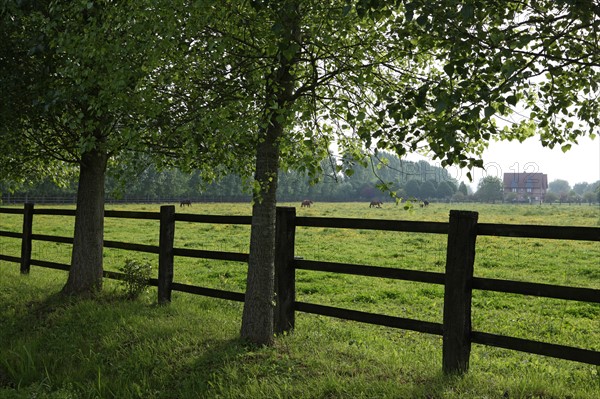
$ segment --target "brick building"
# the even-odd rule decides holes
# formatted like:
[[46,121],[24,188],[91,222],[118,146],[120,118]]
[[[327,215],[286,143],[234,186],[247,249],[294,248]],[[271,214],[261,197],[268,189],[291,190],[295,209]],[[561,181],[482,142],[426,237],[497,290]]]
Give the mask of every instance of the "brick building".
[[529,202],[536,201],[543,202],[548,186],[548,182],[547,175],[542,173],[505,173],[503,181],[505,199],[511,193],[515,194],[515,200],[518,202]]

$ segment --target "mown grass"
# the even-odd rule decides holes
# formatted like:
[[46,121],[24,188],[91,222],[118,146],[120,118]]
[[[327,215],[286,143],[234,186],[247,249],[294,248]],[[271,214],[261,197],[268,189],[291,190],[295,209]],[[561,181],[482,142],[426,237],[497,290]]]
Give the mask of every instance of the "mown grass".
[[[441,374],[441,337],[298,313],[295,333],[277,338],[275,348],[255,348],[238,340],[242,304],[174,292],[171,306],[156,306],[155,288],[136,301],[126,301],[118,282],[107,280],[102,294],[96,299],[73,301],[56,295],[66,280],[66,273],[34,267],[29,276],[20,276],[17,265],[0,261],[0,397],[94,398],[214,398],[379,398],[506,398],[600,398],[600,379],[598,367],[522,353],[474,345],[469,373],[463,377],[446,377]],[[487,292],[475,292],[473,300],[474,329],[600,351],[600,305]],[[600,243],[479,237],[475,273],[479,276],[600,288]],[[437,271],[444,271],[446,236],[337,229],[298,228],[296,255],[306,258]],[[442,320],[443,294],[442,286],[304,271],[297,271],[298,300],[437,322]],[[367,204],[315,204],[311,209],[297,209],[298,215],[447,221],[449,209],[479,210],[481,222],[504,223],[599,226],[600,208],[584,206],[433,205],[408,212],[387,203],[383,209],[369,209]],[[175,281],[243,292],[245,284],[245,264],[178,258],[175,262]],[[176,247],[247,252],[249,226],[176,224]],[[158,222],[107,218],[105,239],[148,244],[158,244]],[[64,217],[35,215],[34,233],[72,235],[72,220]],[[210,214],[250,214],[249,204],[196,204],[176,211]],[[34,258],[69,263],[69,247],[62,244],[35,243]],[[107,249],[105,257],[106,269],[115,270],[128,258],[145,259],[156,264],[154,256]],[[19,231],[22,223],[18,215],[0,214],[0,230]],[[0,254],[19,256],[18,240],[0,237]],[[109,209],[158,211],[158,205],[129,205]]]

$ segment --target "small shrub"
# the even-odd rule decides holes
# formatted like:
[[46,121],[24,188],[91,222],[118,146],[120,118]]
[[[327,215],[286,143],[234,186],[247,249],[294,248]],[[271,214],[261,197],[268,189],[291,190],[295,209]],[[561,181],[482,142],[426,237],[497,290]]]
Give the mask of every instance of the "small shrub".
[[126,296],[130,299],[135,299],[147,289],[148,285],[148,280],[151,275],[152,268],[149,262],[142,262],[135,260],[127,259],[124,266],[119,269],[125,275],[122,283],[126,292]]

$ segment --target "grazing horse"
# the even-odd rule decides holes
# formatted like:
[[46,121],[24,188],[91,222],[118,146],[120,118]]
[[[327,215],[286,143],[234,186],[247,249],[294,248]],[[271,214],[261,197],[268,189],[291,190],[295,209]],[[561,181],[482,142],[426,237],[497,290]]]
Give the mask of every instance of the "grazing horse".
[[191,206],[191,200],[187,199],[188,200],[182,200],[180,203],[180,207],[185,206],[183,205]]
[[384,203],[381,201],[371,201],[369,206],[370,208],[373,207],[381,208],[381,205]]
[[421,209],[423,207],[427,207],[429,204],[430,203],[426,200],[423,200],[421,204],[420,205]]
[[303,200],[301,204],[301,207],[307,207],[311,208],[310,207],[313,203],[313,201],[311,200]]

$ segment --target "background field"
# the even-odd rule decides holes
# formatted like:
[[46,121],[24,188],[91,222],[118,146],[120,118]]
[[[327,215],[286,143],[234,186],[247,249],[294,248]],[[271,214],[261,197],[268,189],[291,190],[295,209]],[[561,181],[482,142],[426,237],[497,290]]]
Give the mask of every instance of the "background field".
[[[33,267],[30,277],[18,276],[18,265],[0,261],[1,301],[10,307],[2,311],[2,342],[11,342],[0,350],[0,386],[22,385],[23,390],[10,390],[11,395],[32,390],[55,395],[58,391],[88,393],[104,389],[103,398],[119,392],[120,397],[139,397],[126,389],[128,380],[119,378],[103,360],[122,368],[125,348],[138,360],[136,383],[145,397],[169,397],[166,379],[146,369],[147,355],[168,363],[158,369],[176,367],[198,397],[361,397],[522,397],[597,397],[600,392],[600,379],[597,367],[474,345],[469,376],[451,381],[441,376],[441,338],[437,337],[299,313],[295,334],[280,338],[276,349],[249,350],[236,340],[242,304],[175,293],[172,305],[166,308],[154,308],[155,288],[135,304],[114,300],[120,293],[118,283],[107,281],[103,301],[109,301],[114,313],[94,302],[56,305],[51,295],[59,291],[66,278],[66,273]],[[600,305],[487,292],[475,292],[473,302],[473,326],[476,330],[590,349],[600,351]],[[478,237],[475,270],[477,276],[583,287],[600,288],[600,243],[489,237]],[[321,228],[297,228],[296,255],[304,258],[442,272],[445,264],[446,235]],[[297,300],[436,322],[442,322],[443,286],[305,271],[297,271]],[[479,222],[552,225],[600,226],[600,207],[584,205],[534,205],[436,204],[407,211],[390,203],[376,210],[363,203],[317,203],[308,209],[295,204],[298,215],[436,221],[447,221],[450,208],[479,211]],[[80,352],[82,373],[70,376],[62,362],[40,353],[41,345],[59,346],[54,356],[69,356],[61,343],[36,335],[55,331],[46,319],[56,317],[61,329],[71,324],[76,332],[83,324],[69,318],[83,312],[91,313],[83,322],[98,326],[112,343],[87,351],[87,339],[68,336]],[[175,258],[175,281],[240,292],[244,291],[246,265],[238,263],[184,258]],[[175,247],[248,252],[249,226],[211,225],[177,222]],[[148,221],[106,218],[105,239],[158,245],[158,221]],[[34,215],[34,233],[72,236],[73,221],[70,217]],[[205,214],[250,215],[249,204],[195,204],[176,211]],[[70,247],[64,244],[34,243],[33,258],[69,263]],[[116,270],[129,258],[151,261],[156,275],[157,260],[153,255],[106,249],[105,269]],[[19,240],[0,237],[0,254],[20,256]],[[19,215],[0,215],[0,230],[19,231],[22,223]],[[106,206],[110,209],[158,211],[160,205]],[[23,337],[18,334],[25,321],[33,322],[34,333]],[[217,370],[213,374],[190,367],[190,362]],[[142,339],[128,342],[126,330]],[[96,355],[102,359],[97,369],[91,364]],[[166,336],[168,343],[156,342],[158,336]],[[252,369],[262,377],[253,380]],[[107,317],[115,328],[104,325]],[[165,360],[181,350],[176,359]],[[35,385],[47,380],[47,387]]]

